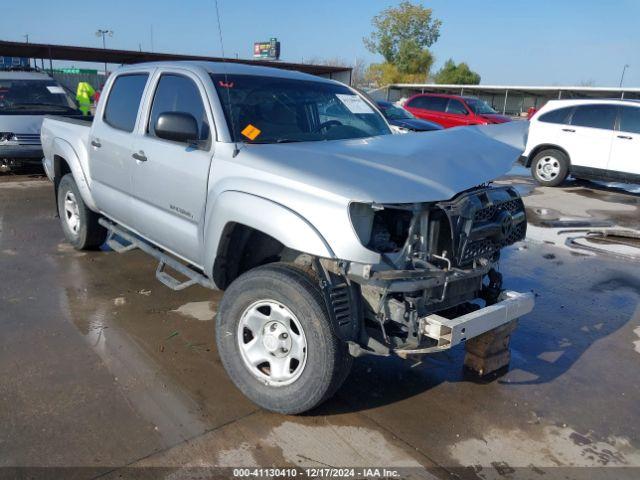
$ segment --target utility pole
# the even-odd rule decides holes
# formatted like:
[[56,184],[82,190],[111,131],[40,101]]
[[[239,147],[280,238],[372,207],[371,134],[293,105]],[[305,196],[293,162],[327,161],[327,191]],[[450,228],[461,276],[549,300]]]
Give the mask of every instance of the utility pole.
[[[102,38],[103,49],[106,51],[106,39],[105,41],[106,36],[112,37],[114,32],[110,30],[100,29],[99,29],[94,33],[98,37],[102,37]],[[106,52],[105,53],[105,60],[104,64],[105,78],[107,74],[107,69]]]
[[625,64],[623,68],[620,80],[619,87],[622,88],[625,73],[626,69],[630,66],[627,64]]
[[[29,44],[29,34],[24,34],[23,36],[25,39],[26,44]],[[37,64],[35,58],[34,60],[34,64],[37,69]],[[28,62],[29,64],[29,68],[31,68],[30,60],[30,58]]]

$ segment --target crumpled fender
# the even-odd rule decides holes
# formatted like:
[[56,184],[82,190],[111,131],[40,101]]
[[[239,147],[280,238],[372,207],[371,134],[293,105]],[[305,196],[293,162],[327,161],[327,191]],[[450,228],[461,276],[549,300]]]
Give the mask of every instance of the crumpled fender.
[[335,258],[335,254],[327,242],[315,227],[303,217],[294,211],[282,205],[262,197],[238,191],[225,191],[217,197],[212,205],[208,205],[208,210],[204,230],[204,253],[203,264],[207,274],[212,276],[214,264],[225,227],[230,223],[239,223],[260,231],[274,238],[287,247],[296,250],[312,255],[325,258]]

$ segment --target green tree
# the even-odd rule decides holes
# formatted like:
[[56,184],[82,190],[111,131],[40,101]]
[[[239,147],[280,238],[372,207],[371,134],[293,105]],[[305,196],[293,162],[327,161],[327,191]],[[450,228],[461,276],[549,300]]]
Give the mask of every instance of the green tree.
[[399,72],[406,75],[420,75],[422,81],[426,81],[426,79],[434,61],[434,57],[428,49],[422,48],[415,42],[410,40],[402,43],[396,58],[395,64]]
[[448,59],[441,69],[437,72],[434,78],[435,82],[439,84],[479,84],[481,80],[481,76],[477,73],[471,70],[468,65],[464,62],[457,64],[452,59]]
[[398,70],[396,66],[387,62],[383,62],[385,63],[371,64],[367,70],[365,76],[367,83],[373,84],[379,86],[388,85],[394,83],[399,83],[403,81],[403,76]]
[[388,64],[377,69],[372,66],[373,70],[377,72],[385,71],[388,73],[392,70],[388,65],[393,65],[399,73],[408,76],[422,75],[423,79],[427,76],[433,63],[433,57],[428,48],[439,39],[441,21],[433,17],[432,9],[404,0],[396,7],[387,8],[373,18],[372,23],[374,30],[369,37],[364,39],[365,46],[372,52],[380,54],[385,61],[382,65]]

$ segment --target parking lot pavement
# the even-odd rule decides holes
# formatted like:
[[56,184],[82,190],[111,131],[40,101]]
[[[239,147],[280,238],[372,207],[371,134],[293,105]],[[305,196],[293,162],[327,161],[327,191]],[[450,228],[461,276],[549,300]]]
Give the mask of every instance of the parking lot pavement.
[[[513,338],[510,370],[493,382],[477,382],[462,373],[463,349],[414,360],[360,358],[337,396],[310,414],[293,418],[261,411],[242,396],[228,380],[215,351],[213,321],[220,294],[198,287],[175,293],[154,281],[155,262],[140,252],[76,252],[65,243],[55,213],[51,184],[33,179],[0,182],[0,467],[82,466],[116,477],[127,467],[163,467],[168,476],[174,468],[218,466],[370,466],[404,468],[410,476],[449,478],[451,471],[463,478],[508,478],[516,474],[533,478],[637,478],[640,471],[640,278],[638,264],[609,254],[585,254],[543,237],[516,245],[505,252],[500,263],[508,289],[536,292],[535,311],[521,320]],[[554,230],[548,219],[592,218],[631,228],[640,216],[639,195],[575,183],[561,189],[536,189],[523,175],[503,179],[522,190],[534,228]]]

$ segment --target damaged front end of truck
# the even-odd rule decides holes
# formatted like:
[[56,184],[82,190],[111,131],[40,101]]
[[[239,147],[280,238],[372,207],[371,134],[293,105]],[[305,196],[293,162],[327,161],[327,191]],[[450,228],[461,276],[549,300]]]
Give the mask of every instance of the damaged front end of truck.
[[426,203],[398,204],[352,203],[350,209],[352,223],[362,245],[380,254],[381,263],[377,265],[323,263],[321,267],[327,276],[327,299],[339,332],[349,342],[351,355],[358,356],[367,354],[407,356],[441,351],[500,327],[529,312],[533,307],[532,295],[504,290],[497,266],[501,249],[524,239],[527,225],[524,204],[514,188],[483,185],[461,193],[446,201]]

